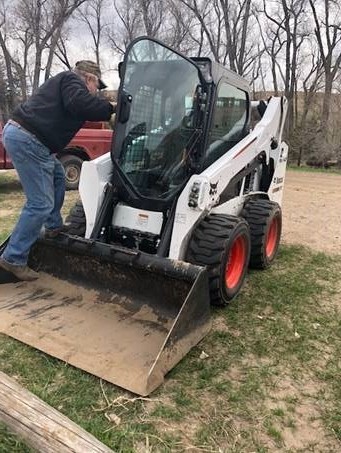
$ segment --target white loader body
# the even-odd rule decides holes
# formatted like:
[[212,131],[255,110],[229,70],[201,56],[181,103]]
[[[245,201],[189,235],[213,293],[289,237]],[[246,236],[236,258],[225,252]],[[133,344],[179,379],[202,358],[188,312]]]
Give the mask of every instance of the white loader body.
[[[247,198],[257,195],[276,202],[281,206],[283,193],[288,151],[287,144],[282,141],[282,137],[287,105],[283,98],[272,97],[262,118],[248,135],[236,145],[200,174],[191,177],[178,199],[170,248],[169,258],[181,260],[184,256],[191,233],[198,221],[210,212],[238,216]],[[98,212],[104,197],[105,188],[112,172],[112,164],[110,152],[92,161],[84,162],[80,180],[79,190],[86,217],[86,238],[90,238]],[[218,204],[222,192],[226,187],[229,181],[254,159],[261,151],[265,151],[267,164],[272,157],[275,169],[269,189],[266,193],[259,190],[261,168],[255,169],[253,186],[245,192],[243,183],[239,195],[222,204]],[[162,223],[162,217],[160,212],[142,210],[119,203],[115,210],[112,222],[112,226],[123,226],[129,229],[157,234],[161,231]],[[194,197],[197,201],[197,206],[189,207],[189,200]],[[275,149],[271,149],[271,145],[275,139],[278,145]]]

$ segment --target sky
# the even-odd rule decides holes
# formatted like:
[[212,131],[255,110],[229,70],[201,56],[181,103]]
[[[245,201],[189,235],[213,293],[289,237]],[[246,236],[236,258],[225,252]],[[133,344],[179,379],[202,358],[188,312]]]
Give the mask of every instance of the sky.
[[[80,60],[95,60],[95,56],[89,30],[86,25],[78,21],[75,28],[72,22],[69,23],[69,30],[70,36],[67,45],[69,61],[73,64]],[[119,85],[119,80],[117,67],[120,60],[109,47],[102,44],[100,54],[102,78],[108,87],[109,90],[117,90]],[[58,59],[55,58],[53,74],[65,69],[64,65],[61,64]]]

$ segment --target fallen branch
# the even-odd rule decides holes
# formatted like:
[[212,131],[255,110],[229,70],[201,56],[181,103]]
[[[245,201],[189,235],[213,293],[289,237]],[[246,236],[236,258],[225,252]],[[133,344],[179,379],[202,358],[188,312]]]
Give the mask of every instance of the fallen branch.
[[86,431],[56,410],[22,387],[15,381],[4,373],[0,372],[0,420],[13,432],[22,437],[27,444],[39,452],[50,453],[64,453],[68,452],[79,453],[89,452],[94,453],[112,453],[112,450],[107,447]]

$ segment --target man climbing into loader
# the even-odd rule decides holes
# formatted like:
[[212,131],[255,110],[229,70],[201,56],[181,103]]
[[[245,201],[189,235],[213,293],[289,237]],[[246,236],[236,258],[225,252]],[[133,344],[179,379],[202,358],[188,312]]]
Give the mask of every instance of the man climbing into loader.
[[[210,329],[210,304],[225,306],[241,291],[249,266],[264,270],[275,261],[280,240],[282,220],[281,207],[288,149],[282,138],[287,106],[285,98],[271,97],[257,124],[251,124],[251,111],[260,104],[251,102],[249,82],[208,58],[189,58],[154,39],[142,37],[133,41],[128,47],[121,67],[115,130],[111,152],[83,165],[79,188],[81,199],[71,211],[69,221],[78,235],[65,234],[53,239],[40,239],[32,248],[29,259],[30,266],[41,271],[42,277],[19,288],[10,283],[10,276],[0,272],[0,281],[4,283],[0,296],[0,330],[5,333],[135,393],[147,395],[161,384],[165,375]],[[182,120],[187,112],[190,120],[184,124]]]
[[64,200],[65,188],[65,175],[62,165],[55,154],[64,148],[87,120],[92,121],[108,121],[115,110],[109,101],[95,97],[96,92],[106,86],[101,80],[101,73],[97,64],[87,60],[76,62],[75,71],[65,71],[45,82],[31,98],[16,108],[3,131],[3,141],[17,171],[27,200],[6,247],[0,258],[0,267],[12,273],[21,280],[35,280],[39,274],[27,265],[28,256],[32,244],[36,242],[44,225],[47,236],[53,237],[63,230],[63,222],[60,212]]

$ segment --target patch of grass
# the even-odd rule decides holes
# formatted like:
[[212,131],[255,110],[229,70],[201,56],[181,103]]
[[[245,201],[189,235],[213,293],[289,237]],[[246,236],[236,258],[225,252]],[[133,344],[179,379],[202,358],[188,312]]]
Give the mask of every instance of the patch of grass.
[[271,411],[274,416],[279,417],[284,417],[285,415],[285,411],[281,408],[276,408]]
[[310,167],[305,165],[299,166],[292,164],[291,164],[287,167],[291,170],[304,172],[319,173],[320,173],[341,174],[341,169],[336,167],[324,168],[320,168]]
[[168,406],[164,404],[158,404],[158,405],[151,414],[151,416],[156,417],[162,418],[166,420],[174,420],[178,421],[182,419],[182,416],[180,412],[176,408]]
[[281,446],[283,441],[282,435],[280,431],[272,424],[268,422],[264,424],[267,431],[267,433],[275,442],[278,446]]
[[1,171],[0,174],[0,185],[2,190],[1,191],[2,193],[7,192],[12,192],[18,188],[20,189],[21,186],[16,173],[14,169],[9,171]]
[[206,419],[199,428],[196,433],[196,445],[206,447],[216,448],[216,452],[220,446],[220,439],[231,437],[232,438],[234,434],[233,427],[233,421],[229,415],[229,414],[223,412],[218,414],[214,412],[208,412]]
[[296,423],[294,419],[290,417],[288,418],[287,418],[285,422],[285,426],[289,428],[294,429],[296,428]]
[[[0,170],[0,216],[1,220],[0,239],[0,244],[9,236],[20,214],[22,208],[25,202],[25,197],[23,193],[22,188],[15,171],[1,172]],[[68,191],[66,194],[65,201],[62,210],[63,217],[65,218],[79,197],[78,191]]]
[[24,199],[21,186],[14,171],[4,172],[0,171],[0,216],[1,220],[0,239],[0,244],[8,237],[18,217],[20,207],[23,203]]
[[180,409],[187,408],[193,408],[193,400],[190,394],[183,388],[176,387],[174,391],[173,398],[172,398],[175,403]]
[[326,364],[324,368],[317,371],[319,378],[328,385],[326,392],[328,393],[328,397],[323,395],[324,400],[329,399],[335,401],[335,404],[325,404],[323,414],[324,421],[337,438],[341,441],[341,359],[340,361],[341,353],[341,322],[335,328],[332,334],[336,341],[336,347]]
[[299,401],[298,397],[294,396],[286,396],[284,399],[284,400],[287,404],[288,410],[292,412],[293,412],[296,405]]
[[0,453],[33,453],[33,450],[27,446],[15,435],[9,432],[9,431],[3,423],[0,423]]

